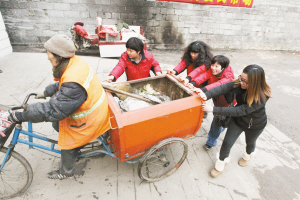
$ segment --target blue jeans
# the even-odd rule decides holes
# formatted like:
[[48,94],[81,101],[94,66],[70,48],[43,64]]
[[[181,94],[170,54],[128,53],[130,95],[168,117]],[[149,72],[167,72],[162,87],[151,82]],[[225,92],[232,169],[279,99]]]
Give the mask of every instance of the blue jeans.
[[208,139],[206,143],[208,145],[214,147],[217,145],[217,140],[221,132],[222,132],[226,129],[221,126],[218,126],[215,122],[215,117],[214,115],[213,121],[212,121],[210,130],[208,134]]

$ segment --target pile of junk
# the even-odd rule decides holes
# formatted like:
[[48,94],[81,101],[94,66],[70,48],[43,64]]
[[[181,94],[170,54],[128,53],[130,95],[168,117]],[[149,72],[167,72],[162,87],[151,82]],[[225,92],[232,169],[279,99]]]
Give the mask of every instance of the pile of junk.
[[125,45],[128,39],[132,37],[136,37],[140,39],[144,42],[146,48],[146,39],[143,35],[143,31],[142,27],[138,26],[131,26],[123,22],[121,22],[115,25],[102,25],[102,17],[96,17],[96,25],[95,34],[91,34],[86,31],[84,27],[84,22],[76,22],[70,30],[71,31],[72,39],[78,51],[90,50],[93,48],[98,50],[99,47],[100,57],[119,57],[126,49]]
[[126,112],[152,106],[153,105],[171,101],[170,97],[154,89],[153,90],[153,85],[149,83],[146,83],[141,87],[136,88],[131,86],[130,83],[123,83],[114,85],[110,85],[105,83],[103,83],[103,87],[107,90],[113,93],[113,97],[117,104],[118,104],[122,111]]

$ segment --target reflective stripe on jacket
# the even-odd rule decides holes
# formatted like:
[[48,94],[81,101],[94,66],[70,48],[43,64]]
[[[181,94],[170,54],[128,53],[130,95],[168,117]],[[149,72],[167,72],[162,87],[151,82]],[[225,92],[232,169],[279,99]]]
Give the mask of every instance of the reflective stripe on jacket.
[[110,128],[109,117],[108,103],[106,95],[104,90],[99,80],[94,72],[85,61],[83,61],[80,57],[75,56],[71,58],[69,63],[62,75],[59,81],[59,90],[63,83],[70,82],[75,82],[79,84],[86,90],[87,94],[87,100],[80,106],[78,110],[64,119],[59,122],[59,132],[58,147],[65,150],[69,149],[73,149],[84,145],[100,136]]

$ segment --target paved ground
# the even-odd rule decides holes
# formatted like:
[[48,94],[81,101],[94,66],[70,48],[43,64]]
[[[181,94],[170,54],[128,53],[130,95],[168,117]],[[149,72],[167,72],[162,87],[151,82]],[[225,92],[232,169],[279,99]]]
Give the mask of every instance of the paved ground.
[[[292,99],[298,100],[299,96],[296,89],[300,87],[298,80],[292,88],[283,87],[289,84],[282,82],[281,77],[297,78],[299,71],[295,66],[292,71],[286,68],[285,63],[293,63],[300,56],[282,52],[260,52],[250,51],[236,52],[216,51],[215,54],[224,54],[230,58],[236,74],[241,73],[242,68],[248,64],[253,63],[261,64],[266,70],[271,88],[278,87],[283,89],[273,93],[273,99],[268,104],[268,112],[271,122],[275,122],[275,126],[269,123],[264,132],[257,142],[257,153],[248,167],[240,168],[237,163],[241,156],[245,144],[243,135],[238,139],[231,152],[231,161],[222,175],[217,178],[211,178],[209,172],[213,167],[216,160],[215,156],[219,149],[225,133],[220,136],[217,147],[207,153],[202,147],[206,139],[212,117],[212,114],[207,117],[195,137],[187,140],[189,151],[187,159],[176,173],[164,180],[153,183],[142,182],[137,175],[137,165],[122,163],[115,159],[111,160],[108,156],[81,160],[77,170],[83,174],[63,181],[47,179],[45,174],[58,166],[60,159],[55,155],[51,155],[31,149],[24,145],[17,146],[16,151],[20,152],[31,164],[34,171],[34,178],[31,186],[26,193],[15,199],[127,199],[245,199],[300,199],[300,147],[291,135],[289,131],[280,131],[281,124],[276,122],[276,112],[272,113],[270,107],[276,107],[279,113],[278,115],[285,115],[290,124],[286,125],[291,131],[294,123],[299,122],[299,116],[289,99],[292,93]],[[9,105],[20,105],[27,93],[41,91],[48,85],[53,82],[51,71],[51,66],[45,53],[14,53],[0,59],[0,67],[4,72],[0,74],[0,89],[1,93],[0,104]],[[107,75],[119,60],[87,56],[81,56],[96,72],[100,80],[104,80]],[[152,51],[164,70],[175,65],[180,61],[180,51],[177,58],[171,56],[177,52]],[[34,124],[34,129],[52,138],[57,138],[57,135],[49,123]],[[276,67],[266,64],[273,63],[277,59],[281,60]],[[283,101],[286,105],[283,110],[279,109]],[[125,79],[124,75],[120,80]],[[287,109],[290,113],[285,113]]]

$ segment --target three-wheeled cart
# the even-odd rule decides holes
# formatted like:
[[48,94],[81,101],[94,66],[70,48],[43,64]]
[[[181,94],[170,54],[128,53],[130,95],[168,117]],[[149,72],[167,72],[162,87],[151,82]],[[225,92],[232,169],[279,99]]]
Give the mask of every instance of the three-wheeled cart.
[[[109,137],[101,135],[98,139],[102,145],[99,145],[97,140],[85,145],[93,147],[87,149],[84,147],[81,151],[79,158],[101,154],[106,154],[114,158],[118,158],[121,162],[132,163],[139,163],[138,170],[139,177],[144,181],[153,182],[164,178],[170,175],[180,167],[187,155],[188,147],[184,140],[196,134],[201,125],[204,112],[201,109],[201,105],[205,102],[194,93],[170,75],[164,75],[162,76],[152,77],[128,82],[132,88],[141,89],[145,85],[149,83],[153,86],[153,89],[161,93],[170,97],[171,101],[127,112],[122,111],[110,92],[106,92],[108,99],[110,114],[111,129],[109,131]],[[22,124],[14,124],[4,132],[5,137],[0,136],[0,177],[1,181],[0,194],[0,198],[6,199],[15,197],[21,194],[27,190],[31,184],[33,179],[33,171],[29,163],[21,154],[17,153],[14,149],[16,145],[21,143],[27,145],[31,148],[41,149],[60,154],[60,150],[56,148],[58,142],[45,136],[44,134],[34,131],[32,123],[28,122],[28,129],[24,130]],[[23,109],[31,96],[37,95],[33,93],[27,96],[21,106],[11,108],[4,106],[0,106],[0,110],[10,110]],[[11,133],[12,136],[10,144],[6,147],[4,146]],[[36,142],[36,140],[42,141],[45,143]],[[18,137],[24,135],[29,137]]]
[[201,105],[205,102],[188,88],[178,81],[172,76],[167,74],[163,76],[159,76],[141,79],[127,82],[133,88],[139,90],[148,83],[152,85],[154,90],[170,97],[171,101],[136,110],[125,112],[120,108],[110,92],[107,93],[111,117],[111,123],[112,127],[109,133],[115,156],[122,162],[127,161],[136,157],[143,155],[139,163],[139,175],[142,180],[149,181],[157,181],[173,173],[183,162],[187,156],[188,146],[183,140],[195,136],[201,125],[204,113],[201,109]]

